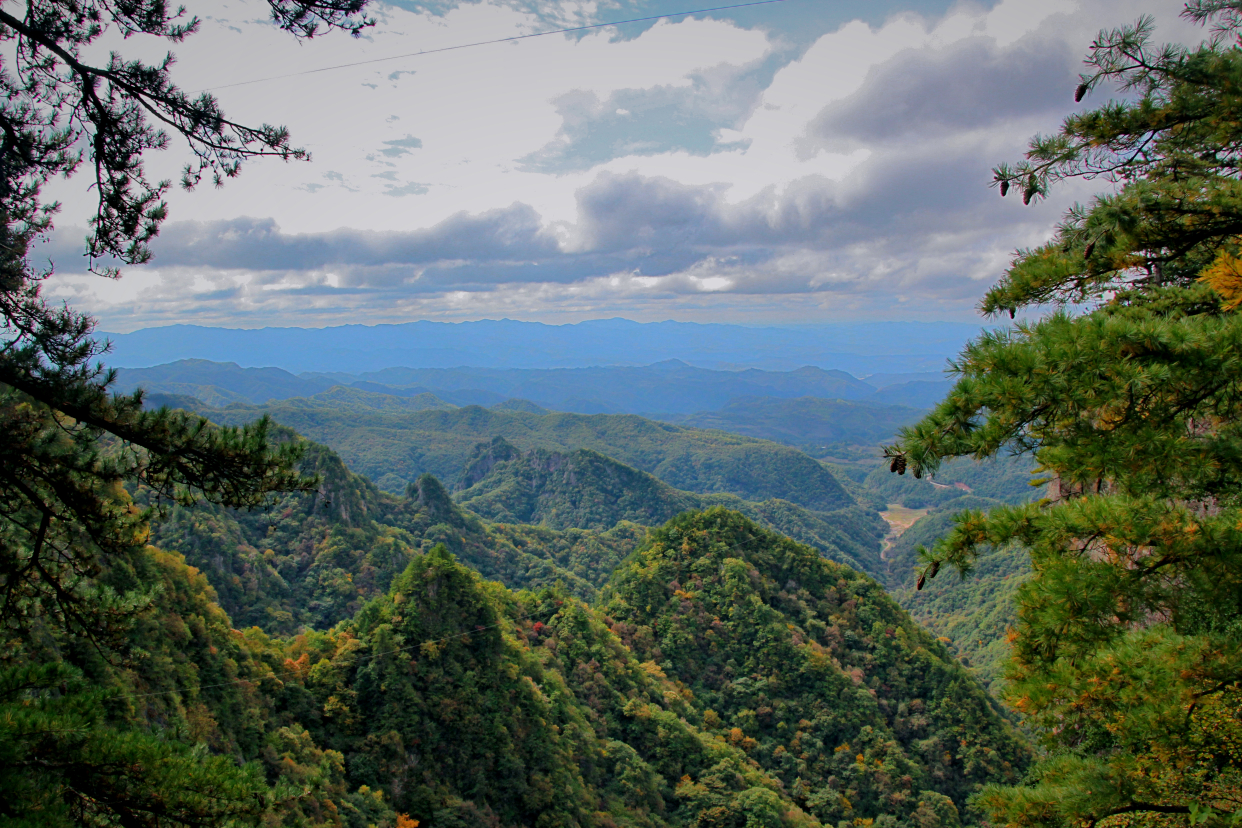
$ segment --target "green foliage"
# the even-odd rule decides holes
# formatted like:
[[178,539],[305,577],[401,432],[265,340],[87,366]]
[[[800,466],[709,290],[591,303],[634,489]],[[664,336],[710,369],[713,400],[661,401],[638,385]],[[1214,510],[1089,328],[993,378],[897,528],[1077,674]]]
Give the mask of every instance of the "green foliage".
[[1017,590],[1018,613],[1006,679],[1009,698],[1051,748],[1025,786],[988,788],[978,800],[995,818],[1016,825],[1222,825],[1242,813],[1242,730],[1235,716],[1242,665],[1239,539],[1242,514],[1242,459],[1238,242],[1238,73],[1242,63],[1236,3],[1195,2],[1185,15],[1218,26],[1212,40],[1193,48],[1150,44],[1151,20],[1099,35],[1078,95],[1113,82],[1133,95],[1070,118],[1057,135],[1035,139],[1024,163],[996,171],[1002,187],[1022,186],[1029,200],[1066,177],[1106,175],[1119,186],[1070,212],[1049,244],[1019,254],[1006,276],[983,300],[985,312],[1010,311],[1045,303],[1090,302],[1092,307],[1076,315],[1063,310],[971,342],[954,366],[961,378],[945,400],[887,451],[895,469],[930,474],[949,456],[983,457],[1007,450],[1033,451],[1042,473],[1051,480],[1049,501],[964,513],[927,560],[920,584],[948,562],[965,574],[996,559],[991,551],[1016,544],[1028,551],[1033,574]]
[[914,820],[925,791],[935,791],[961,806],[980,782],[1018,779],[1029,756],[991,701],[941,645],[913,624],[872,580],[721,508],[680,516],[659,531],[618,571],[600,599],[603,610],[617,622],[613,627],[638,655],[685,684],[702,721],[783,781],[797,802],[825,823],[890,815]]
[[[462,480],[476,480],[459,505],[430,474],[411,484],[403,497],[392,497],[348,470],[331,450],[308,442],[301,470],[321,481],[315,491],[289,493],[268,509],[251,511],[201,504],[191,507],[174,506],[151,523],[151,542],[182,554],[209,577],[225,610],[242,626],[259,626],[277,634],[291,634],[306,626],[323,630],[353,615],[370,599],[385,592],[414,555],[441,543],[479,572],[512,588],[532,588],[561,582],[574,594],[589,599],[646,534],[645,525],[658,524],[683,511],[715,503],[737,509],[765,525],[813,546],[830,558],[879,575],[879,540],[886,529],[876,513],[857,507],[819,514],[777,499],[755,504],[730,495],[698,496],[672,489],[657,479],[592,452],[523,454],[502,442],[481,445]],[[531,461],[557,465],[559,476],[538,478]],[[540,525],[497,523],[473,515],[475,508],[493,519],[539,521]],[[512,459],[495,462],[498,453]]]
[[[280,708],[299,711],[313,740],[340,752],[351,780],[378,792],[399,811],[434,825],[695,825],[711,812],[718,824],[745,826],[748,814],[768,813],[774,826],[816,825],[779,793],[779,783],[753,768],[741,752],[685,721],[691,710],[675,685],[649,667],[641,665],[589,607],[555,591],[516,595],[482,580],[439,546],[412,561],[388,595],[368,605],[353,621],[331,632],[303,636],[290,642],[289,663],[295,667],[276,697]],[[718,790],[715,797],[681,795],[688,776],[704,778]],[[771,792],[756,800],[756,788]]]
[[827,470],[796,449],[761,440],[661,423],[631,415],[534,414],[522,411],[489,410],[471,406],[448,411],[360,411],[325,402],[312,404],[305,401],[276,401],[263,406],[237,406],[203,411],[218,423],[236,424],[249,422],[263,414],[338,452],[351,468],[376,480],[390,473],[408,482],[427,472],[443,480],[454,480],[479,444],[500,437],[525,451],[538,448],[565,453],[583,449],[595,451],[657,477],[677,489],[698,493],[733,493],[749,500],[784,499],[813,510],[831,511],[851,505],[851,499]]
[[119,591],[140,583],[154,588],[146,610],[127,616],[127,629],[105,650],[74,635],[44,635],[27,642],[7,641],[0,666],[0,773],[9,796],[0,803],[4,816],[21,825],[101,824],[172,825],[292,824],[339,827],[339,814],[362,808],[376,818],[349,825],[392,825],[396,816],[388,805],[358,791],[346,789],[341,758],[314,745],[296,723],[284,723],[270,694],[281,685],[283,653],[258,630],[240,634],[217,604],[205,577],[174,555],[148,547],[101,573],[102,584]]
[[[168,763],[149,778],[162,804],[189,809],[204,789],[216,796],[211,824],[221,824],[224,805],[235,800],[238,819],[259,816],[269,825],[394,826],[407,817],[430,825],[735,826],[817,826],[808,810],[850,818],[881,812],[894,794],[909,827],[946,824],[956,790],[1014,773],[1025,757],[977,687],[866,578],[765,531],[738,514],[718,510],[679,517],[661,536],[695,527],[692,540],[713,551],[745,535],[748,547],[726,553],[757,569],[739,582],[749,588],[711,597],[728,626],[673,626],[666,607],[644,614],[612,612],[636,580],[665,593],[668,570],[647,571],[652,549],[630,557],[617,573],[605,613],[557,589],[515,594],[457,562],[443,544],[412,555],[389,589],[332,629],[275,641],[256,628],[240,633],[218,605],[204,575],[173,554],[149,548],[103,574],[106,585],[120,592],[138,583],[156,586],[149,608],[135,616],[113,659],[71,640],[59,650],[34,642],[14,656],[85,676],[97,693],[91,734],[131,766],[155,756]],[[403,505],[408,525],[476,525],[430,477],[417,481]],[[42,795],[93,778],[44,767],[35,775],[6,753],[0,767]],[[325,449],[311,446],[335,509],[353,515],[374,503],[342,492]],[[688,646],[684,663],[665,655],[680,634],[716,640],[715,664]],[[684,561],[713,566],[728,562],[683,547]],[[871,765],[831,748],[848,738]],[[702,681],[720,673],[737,673],[728,689]],[[21,729],[29,719],[9,716],[0,725]],[[81,706],[91,699],[71,694],[65,704]],[[527,532],[553,533],[540,527],[503,527]],[[853,805],[843,810],[835,782]],[[29,751],[19,733],[11,750]]]
[[650,525],[663,523],[677,514],[697,506],[697,498],[677,490],[650,475],[584,448],[568,454],[539,449],[524,454],[499,437],[488,444],[481,444],[468,461],[460,479],[456,499],[462,506],[489,520],[510,523],[541,524],[556,528],[608,529],[624,520]]
[[902,534],[886,552],[889,588],[895,599],[919,623],[942,640],[998,697],[1004,688],[1001,678],[1011,650],[1007,632],[1017,625],[1017,591],[1030,575],[1029,557],[1020,546],[980,550],[969,578],[938,578],[926,583],[922,590],[915,589],[921,563],[919,548],[930,548],[953,530],[956,512],[963,509],[989,509],[1002,504],[968,496],[947,502],[941,509],[922,518]]
[[773,499],[754,504],[731,495],[709,495],[701,498],[703,507],[722,506],[742,514],[764,527],[816,549],[823,556],[878,578],[882,576],[883,565],[880,559],[881,541],[887,531],[887,525],[874,509],[863,506],[853,506],[831,512],[812,512],[787,501]]
[[1028,457],[999,456],[978,462],[966,457],[947,462],[936,470],[934,477],[927,479],[892,475],[887,467],[876,467],[865,478],[863,485],[889,503],[896,503],[911,508],[942,508],[948,503],[965,495],[991,499],[1007,503],[1021,503],[1040,497],[1041,489],[1030,484],[1039,477],[1032,477],[1032,463]]
[[606,529],[627,521],[645,525],[658,525],[685,511],[718,504],[739,511],[765,526],[820,550],[823,555],[872,574],[880,574],[879,541],[887,529],[877,513],[855,505],[831,512],[814,512],[783,500],[773,499],[755,503],[730,494],[698,495],[676,490],[654,477],[587,449],[567,454],[542,450],[522,452],[501,438],[477,446],[459,479],[457,498],[462,505],[488,519],[509,522],[537,523],[557,528],[591,528]]
[[106,694],[86,687],[77,673],[61,664],[0,668],[0,783],[5,793],[0,799],[0,818],[9,826],[103,825],[113,821],[134,826],[256,824],[269,806],[269,790],[254,766],[239,769],[231,759],[180,742],[170,741],[141,728],[105,724]]
[[428,474],[411,485],[405,497],[392,497],[348,470],[332,451],[310,443],[302,467],[321,481],[316,491],[291,493],[264,511],[243,511],[211,506],[175,507],[152,524],[152,542],[185,555],[188,561],[208,574],[224,607],[241,626],[260,626],[273,633],[291,634],[306,626],[323,630],[351,616],[369,600],[382,594],[415,555],[442,543],[483,574],[518,589],[562,582],[577,594],[588,596],[605,580],[614,565],[634,548],[644,531],[636,527],[619,527],[609,532],[554,531],[492,525],[461,509],[438,482]]
[[955,517],[960,511],[968,509],[984,510],[1004,505],[997,501],[966,495],[947,500],[938,508],[917,521],[898,537],[886,553],[886,572],[888,585],[895,587],[915,586],[921,561],[919,547],[931,547],[951,531],[955,523]]

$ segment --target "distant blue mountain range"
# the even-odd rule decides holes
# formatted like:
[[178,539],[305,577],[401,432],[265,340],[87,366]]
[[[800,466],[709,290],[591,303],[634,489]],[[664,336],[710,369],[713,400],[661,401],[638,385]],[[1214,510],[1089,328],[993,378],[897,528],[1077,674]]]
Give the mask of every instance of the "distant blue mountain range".
[[855,375],[939,372],[967,340],[979,334],[981,326],[967,323],[878,322],[769,327],[679,322],[640,323],[622,319],[594,320],[561,326],[503,319],[453,323],[423,321],[391,325],[296,328],[233,329],[183,325],[144,329],[125,334],[100,333],[114,344],[106,363],[121,368],[143,368],[189,358],[235,363],[243,367],[278,367],[290,372],[358,375],[390,368],[581,368],[595,366],[643,366],[674,359],[709,369],[758,368],[783,372],[805,366],[842,370]]
[[[722,371],[691,366],[676,359],[641,367],[624,366],[538,369],[456,368],[391,368],[354,375],[308,371],[297,375],[276,367],[255,368],[197,359],[185,359],[162,365],[119,370],[117,390],[128,391],[141,387],[155,394],[184,396],[213,407],[235,403],[264,404],[275,399],[308,398],[317,404],[342,404],[342,387],[397,403],[394,398],[413,399],[420,407],[514,404],[578,413],[635,413],[651,415],[682,415],[715,410],[739,400],[782,400],[805,398],[858,401],[873,406],[906,406],[914,409],[932,407],[949,389],[951,382],[938,373],[874,376],[874,382],[864,382],[845,372],[806,366],[789,372],[752,369]],[[189,400],[161,403],[193,405]],[[357,403],[356,394],[344,396]]]

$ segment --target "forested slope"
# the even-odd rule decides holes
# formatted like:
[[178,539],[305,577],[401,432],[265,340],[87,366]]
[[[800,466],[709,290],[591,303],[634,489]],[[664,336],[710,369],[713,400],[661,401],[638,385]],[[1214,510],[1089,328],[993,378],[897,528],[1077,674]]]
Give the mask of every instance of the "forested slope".
[[902,405],[878,405],[861,401],[806,396],[790,399],[771,397],[742,397],[731,400],[718,410],[668,417],[670,421],[692,427],[721,430],[736,434],[785,443],[818,457],[840,445],[877,445],[892,438],[900,427],[916,422],[924,411]]
[[[331,629],[277,639],[255,627],[243,632],[215,603],[206,579],[172,552],[137,550],[131,565],[162,586],[151,609],[140,615],[119,660],[101,660],[89,646],[42,651],[41,659],[100,688],[100,712],[85,732],[131,762],[159,757],[171,771],[192,774],[210,755],[253,763],[245,786],[232,788],[240,813],[266,811],[266,824],[320,826],[402,825],[405,818],[432,826],[556,825],[607,826],[814,826],[858,818],[894,828],[948,828],[971,820],[963,799],[981,781],[1011,779],[1025,766],[1028,751],[969,676],[867,579],[722,508],[680,517],[620,567],[599,608],[554,589],[515,593],[456,561],[442,544],[413,556],[388,589]],[[26,745],[31,712],[0,687],[0,731]],[[41,709],[55,721],[69,722],[50,696]],[[104,790],[108,779],[75,780],[82,790]],[[126,570],[104,575],[119,586],[132,577]],[[54,750],[45,739],[35,751]]]
[[220,409],[203,408],[200,412],[217,423],[233,425],[252,421],[265,414],[311,439],[334,448],[352,469],[386,485],[391,492],[429,472],[442,480],[454,480],[478,443],[501,437],[523,450],[541,448],[562,452],[590,449],[647,472],[674,487],[696,493],[733,493],[750,500],[784,499],[814,510],[831,511],[853,503],[833,476],[813,459],[790,447],[763,440],[657,422],[632,415],[539,414],[512,410],[491,410],[473,406],[449,410],[399,410],[338,405],[332,401],[281,400],[262,406],[235,405]]
[[719,505],[741,512],[757,522],[819,550],[822,555],[882,578],[885,571],[878,554],[886,527],[876,511],[856,504],[828,512],[813,511],[779,498],[754,503],[732,494],[698,495],[673,488],[652,476],[588,449],[565,453],[539,449],[523,452],[501,438],[477,446],[457,482],[456,500],[469,510],[493,521],[535,523],[561,529],[607,529],[627,521],[649,526],[660,524],[687,510]]
[[[284,495],[271,508],[247,511],[202,504],[191,507],[169,504],[152,524],[151,543],[180,553],[210,578],[222,605],[242,626],[258,625],[278,634],[331,626],[357,612],[366,601],[383,592],[416,554],[441,543],[484,576],[516,589],[563,583],[570,592],[588,599],[606,581],[617,564],[641,542],[647,530],[686,510],[721,504],[744,511],[764,525],[805,541],[834,559],[880,575],[879,540],[884,531],[877,515],[859,507],[818,514],[780,500],[755,504],[727,494],[705,497],[675,490],[655,478],[590,451],[563,456],[541,450],[523,454],[502,441],[480,445],[471,463],[455,478],[476,483],[460,494],[460,505],[433,475],[420,476],[401,496],[389,495],[354,473],[327,447],[309,443],[301,469],[320,478],[317,490]],[[531,459],[562,461],[570,462],[551,490],[522,488],[515,472],[529,471]],[[490,506],[480,487],[490,481]],[[496,505],[506,499],[520,515]],[[139,502],[147,502],[150,493],[139,491]],[[491,465],[497,454],[512,458]]]
[[899,537],[886,554],[889,591],[914,619],[935,635],[945,638],[949,648],[989,686],[998,691],[1004,662],[1010,653],[1007,631],[1017,624],[1016,590],[1030,575],[1030,560],[1025,551],[1015,546],[993,549],[981,555],[974,570],[964,578],[951,573],[925,582],[923,589],[916,589],[917,576],[923,565],[916,552],[919,546],[930,548],[953,528],[955,514],[966,509],[989,509],[1001,505],[1001,501],[965,496],[946,502],[937,510],[918,521]]
[[220,603],[243,626],[258,625],[273,633],[290,634],[306,627],[327,628],[357,612],[368,600],[384,592],[415,555],[441,543],[483,575],[518,589],[562,582],[577,595],[590,596],[646,534],[646,528],[625,522],[607,531],[552,530],[545,527],[503,526],[489,523],[460,508],[436,479],[428,474],[412,484],[404,497],[383,494],[364,478],[350,472],[332,450],[311,443],[301,468],[322,478],[316,491],[287,494],[269,509],[248,511],[201,504],[190,508],[174,505],[152,524],[151,543],[180,553],[206,574],[219,593]]
[[916,626],[874,581],[761,528],[736,513],[717,509],[684,515],[662,528],[618,571],[599,599],[619,634],[637,653],[686,685],[705,722],[744,749],[764,769],[783,780],[795,799],[826,824],[859,818],[907,818],[945,824],[956,820],[970,792],[985,780],[1017,780],[1028,757],[1021,738],[997,713],[997,706],[937,641]]

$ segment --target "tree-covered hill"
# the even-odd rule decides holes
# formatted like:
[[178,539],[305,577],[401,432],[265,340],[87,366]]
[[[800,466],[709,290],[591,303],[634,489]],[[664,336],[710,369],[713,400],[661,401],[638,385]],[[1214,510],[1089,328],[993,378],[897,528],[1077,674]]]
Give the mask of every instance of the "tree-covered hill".
[[706,369],[671,360],[639,367],[603,364],[595,367],[570,369],[418,368],[395,367],[359,374],[317,370],[295,375],[279,368],[244,368],[235,363],[187,359],[143,368],[121,368],[117,386],[128,391],[141,387],[153,393],[183,393],[208,401],[262,403],[277,399],[312,396],[338,384],[385,395],[412,396],[429,392],[453,404],[490,406],[511,399],[526,399],[548,409],[581,413],[656,413],[673,418],[730,407],[736,399],[756,398],[774,401],[806,397],[828,400],[858,400],[877,408],[896,407],[927,408],[937,403],[950,386],[939,373],[876,375],[862,381],[845,372],[808,366],[788,371]]
[[878,552],[886,527],[876,511],[855,505],[829,512],[812,511],[785,500],[748,501],[733,495],[698,495],[678,490],[650,475],[595,452],[585,449],[567,453],[538,449],[523,452],[501,438],[477,445],[458,480],[455,498],[470,511],[495,522],[540,524],[559,529],[608,529],[627,521],[649,526],[663,523],[682,512],[719,505],[741,512],[762,525],[814,547],[827,557],[879,577],[884,575]]
[[425,390],[416,394],[399,396],[375,393],[342,385],[338,385],[308,397],[297,397],[280,401],[286,408],[299,408],[314,410],[328,406],[350,412],[361,414],[373,411],[397,413],[430,410],[449,410],[457,407]]
[[1018,780],[1029,757],[1021,737],[998,712],[998,707],[941,644],[917,626],[874,581],[765,530],[736,513],[717,509],[681,516],[659,530],[617,572],[599,599],[615,630],[638,655],[687,687],[687,696],[708,727],[742,748],[766,771],[781,779],[796,802],[827,825],[873,818],[879,823],[954,824],[964,813],[965,798],[984,781]]
[[934,475],[916,479],[911,475],[900,476],[890,473],[887,464],[875,463],[862,482],[864,487],[889,502],[898,503],[909,508],[940,508],[966,495],[985,498],[1003,503],[1018,504],[1029,502],[1042,496],[1044,487],[1030,485],[1041,480],[1033,472],[1034,464],[1028,456],[1000,456],[981,461],[966,457],[945,463]]
[[[856,506],[830,513],[814,513],[782,500],[753,503],[730,495],[700,496],[675,490],[649,475],[589,451],[560,455],[539,450],[523,454],[502,440],[482,445],[463,477],[469,480],[498,455],[514,457],[495,465],[460,496],[476,494],[459,505],[432,475],[421,476],[400,497],[386,493],[347,469],[341,458],[325,446],[309,443],[301,469],[321,479],[316,491],[287,494],[267,510],[236,510],[203,503],[191,507],[170,504],[152,523],[152,544],[178,552],[208,576],[224,608],[242,626],[256,625],[286,635],[306,627],[324,629],[352,615],[367,601],[383,592],[416,554],[441,543],[472,568],[517,590],[562,582],[571,593],[590,599],[622,560],[644,539],[647,530],[686,510],[721,504],[744,511],[763,525],[808,543],[829,557],[882,578],[878,554],[884,525],[875,513]],[[516,473],[529,470],[530,459],[570,462],[577,475],[549,488],[512,493],[523,482]],[[518,515],[497,505],[505,498],[535,505]]]
[[648,474],[585,448],[566,453],[540,449],[523,452],[500,437],[476,447],[457,482],[456,501],[480,516],[499,522],[537,524],[558,528],[608,529],[625,519],[647,525],[661,524],[682,512],[700,505],[694,496],[679,491]]
[[[70,710],[48,693],[36,710],[0,685],[0,728],[8,754],[38,764],[40,789],[22,796],[59,796],[67,790],[101,790],[111,766],[72,776],[54,762],[58,736],[33,740],[32,727],[76,723],[75,738],[93,739],[101,759],[140,763],[157,759],[192,782],[215,772],[219,798],[273,826],[404,826],[410,819],[434,827],[528,825],[811,828],[864,818],[890,828],[947,828],[974,821],[962,799],[982,781],[1009,780],[1025,766],[1027,751],[969,676],[867,579],[722,508],[681,517],[662,530],[616,573],[605,603],[595,608],[557,589],[514,593],[455,560],[442,544],[414,555],[388,589],[330,629],[281,639],[242,625],[214,604],[208,580],[172,553],[148,547],[104,580],[119,586],[142,570],[144,582],[161,584],[150,609],[140,614],[117,658],[102,660],[90,645],[43,650],[39,658],[70,681],[76,674],[99,689],[93,721],[82,726],[83,700]],[[228,769],[238,760],[251,763],[244,775]],[[332,502],[352,513],[362,504]]]
[[255,403],[298,396],[310,396],[341,383],[320,377],[302,378],[280,368],[244,368],[232,362],[215,362],[204,359],[185,359],[141,369],[123,369],[118,372],[117,390],[129,391],[142,387],[155,392],[187,394],[208,401],[202,390],[196,393],[195,389],[213,389],[210,393],[223,395],[233,401]]
[[572,592],[589,598],[615,567],[645,536],[645,527],[623,522],[604,531],[558,530],[528,526],[503,526],[484,521],[458,506],[435,478],[427,474],[411,484],[403,497],[384,494],[362,476],[351,473],[332,450],[310,443],[301,469],[322,479],[317,491],[286,494],[269,509],[247,511],[202,504],[190,507],[171,505],[152,524],[151,543],[184,555],[189,563],[204,572],[217,591],[221,605],[242,626],[258,625],[272,633],[291,634],[305,627],[325,629],[353,615],[369,600],[387,591],[392,581],[416,555],[440,543],[486,577],[519,589],[562,583]]
[[261,403],[276,399],[313,395],[336,385],[350,385],[373,392],[403,396],[428,391],[456,403],[490,405],[508,398],[524,398],[551,409],[581,413],[639,413],[652,411],[683,413],[719,408],[735,397],[760,395],[782,398],[805,396],[858,399],[875,394],[878,388],[843,371],[806,366],[792,371],[741,370],[711,370],[672,360],[639,367],[610,365],[574,369],[412,368],[396,367],[354,375],[336,372],[295,375],[278,368],[243,368],[235,363],[217,363],[197,358],[144,368],[121,369],[118,385],[128,391],[141,386],[151,391],[193,394],[191,387],[213,387],[239,401]]
[[925,582],[922,590],[915,588],[923,563],[916,552],[920,546],[930,549],[953,529],[955,514],[968,509],[985,510],[1003,505],[1000,501],[965,496],[947,502],[915,523],[898,538],[885,554],[886,582],[892,595],[913,618],[934,635],[943,639],[953,653],[974,671],[984,683],[999,694],[1004,664],[1011,651],[1007,633],[1017,622],[1016,594],[1018,588],[1030,575],[1030,556],[1017,545],[990,549],[979,557],[975,569],[965,578],[950,575]]
[[647,472],[678,489],[698,493],[731,493],[755,502],[778,497],[817,511],[833,511],[854,503],[831,473],[810,457],[790,447],[763,440],[661,423],[633,415],[541,414],[509,410],[489,410],[474,406],[448,410],[399,410],[380,406],[370,409],[302,399],[275,401],[263,406],[234,405],[221,409],[199,409],[204,415],[221,424],[241,424],[265,415],[338,452],[351,468],[397,492],[426,472],[442,480],[454,480],[478,443],[501,437],[523,450],[541,448],[561,452],[589,449]]

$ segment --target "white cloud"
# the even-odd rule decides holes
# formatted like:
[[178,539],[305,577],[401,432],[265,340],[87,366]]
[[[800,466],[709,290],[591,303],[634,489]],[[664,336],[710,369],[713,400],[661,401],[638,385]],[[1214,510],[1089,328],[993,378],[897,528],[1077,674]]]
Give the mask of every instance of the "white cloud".
[[[1019,156],[1029,135],[1053,128],[1072,107],[1073,80],[1083,50],[1100,26],[1122,24],[1150,6],[1174,34],[1188,34],[1170,3],[1005,0],[991,9],[962,5],[940,20],[904,13],[877,27],[854,21],[825,32],[800,52],[766,32],[712,19],[663,22],[628,40],[601,29],[573,39],[559,35],[377,63],[241,86],[228,83],[537,31],[544,22],[499,1],[463,4],[438,17],[381,5],[381,23],[363,42],[330,36],[300,46],[262,21],[262,3],[221,0],[202,31],[179,47],[178,75],[187,88],[216,85],[227,113],[239,120],[284,122],[315,157],[312,164],[251,163],[223,189],[176,195],[154,267],[134,269],[118,284],[69,275],[53,279],[52,292],[94,309],[115,329],[156,321],[227,320],[230,313],[280,320],[372,321],[492,313],[562,318],[626,312],[660,318],[711,314],[765,321],[843,314],[965,317],[985,283],[999,275],[1012,249],[1044,237],[1061,204],[1026,209],[987,190],[989,166]],[[48,193],[65,201],[66,226],[89,211],[77,181]],[[573,21],[599,19],[593,4],[568,4],[546,13]],[[529,164],[550,147],[578,159],[570,166]],[[183,160],[168,152],[155,166],[172,175]]]

